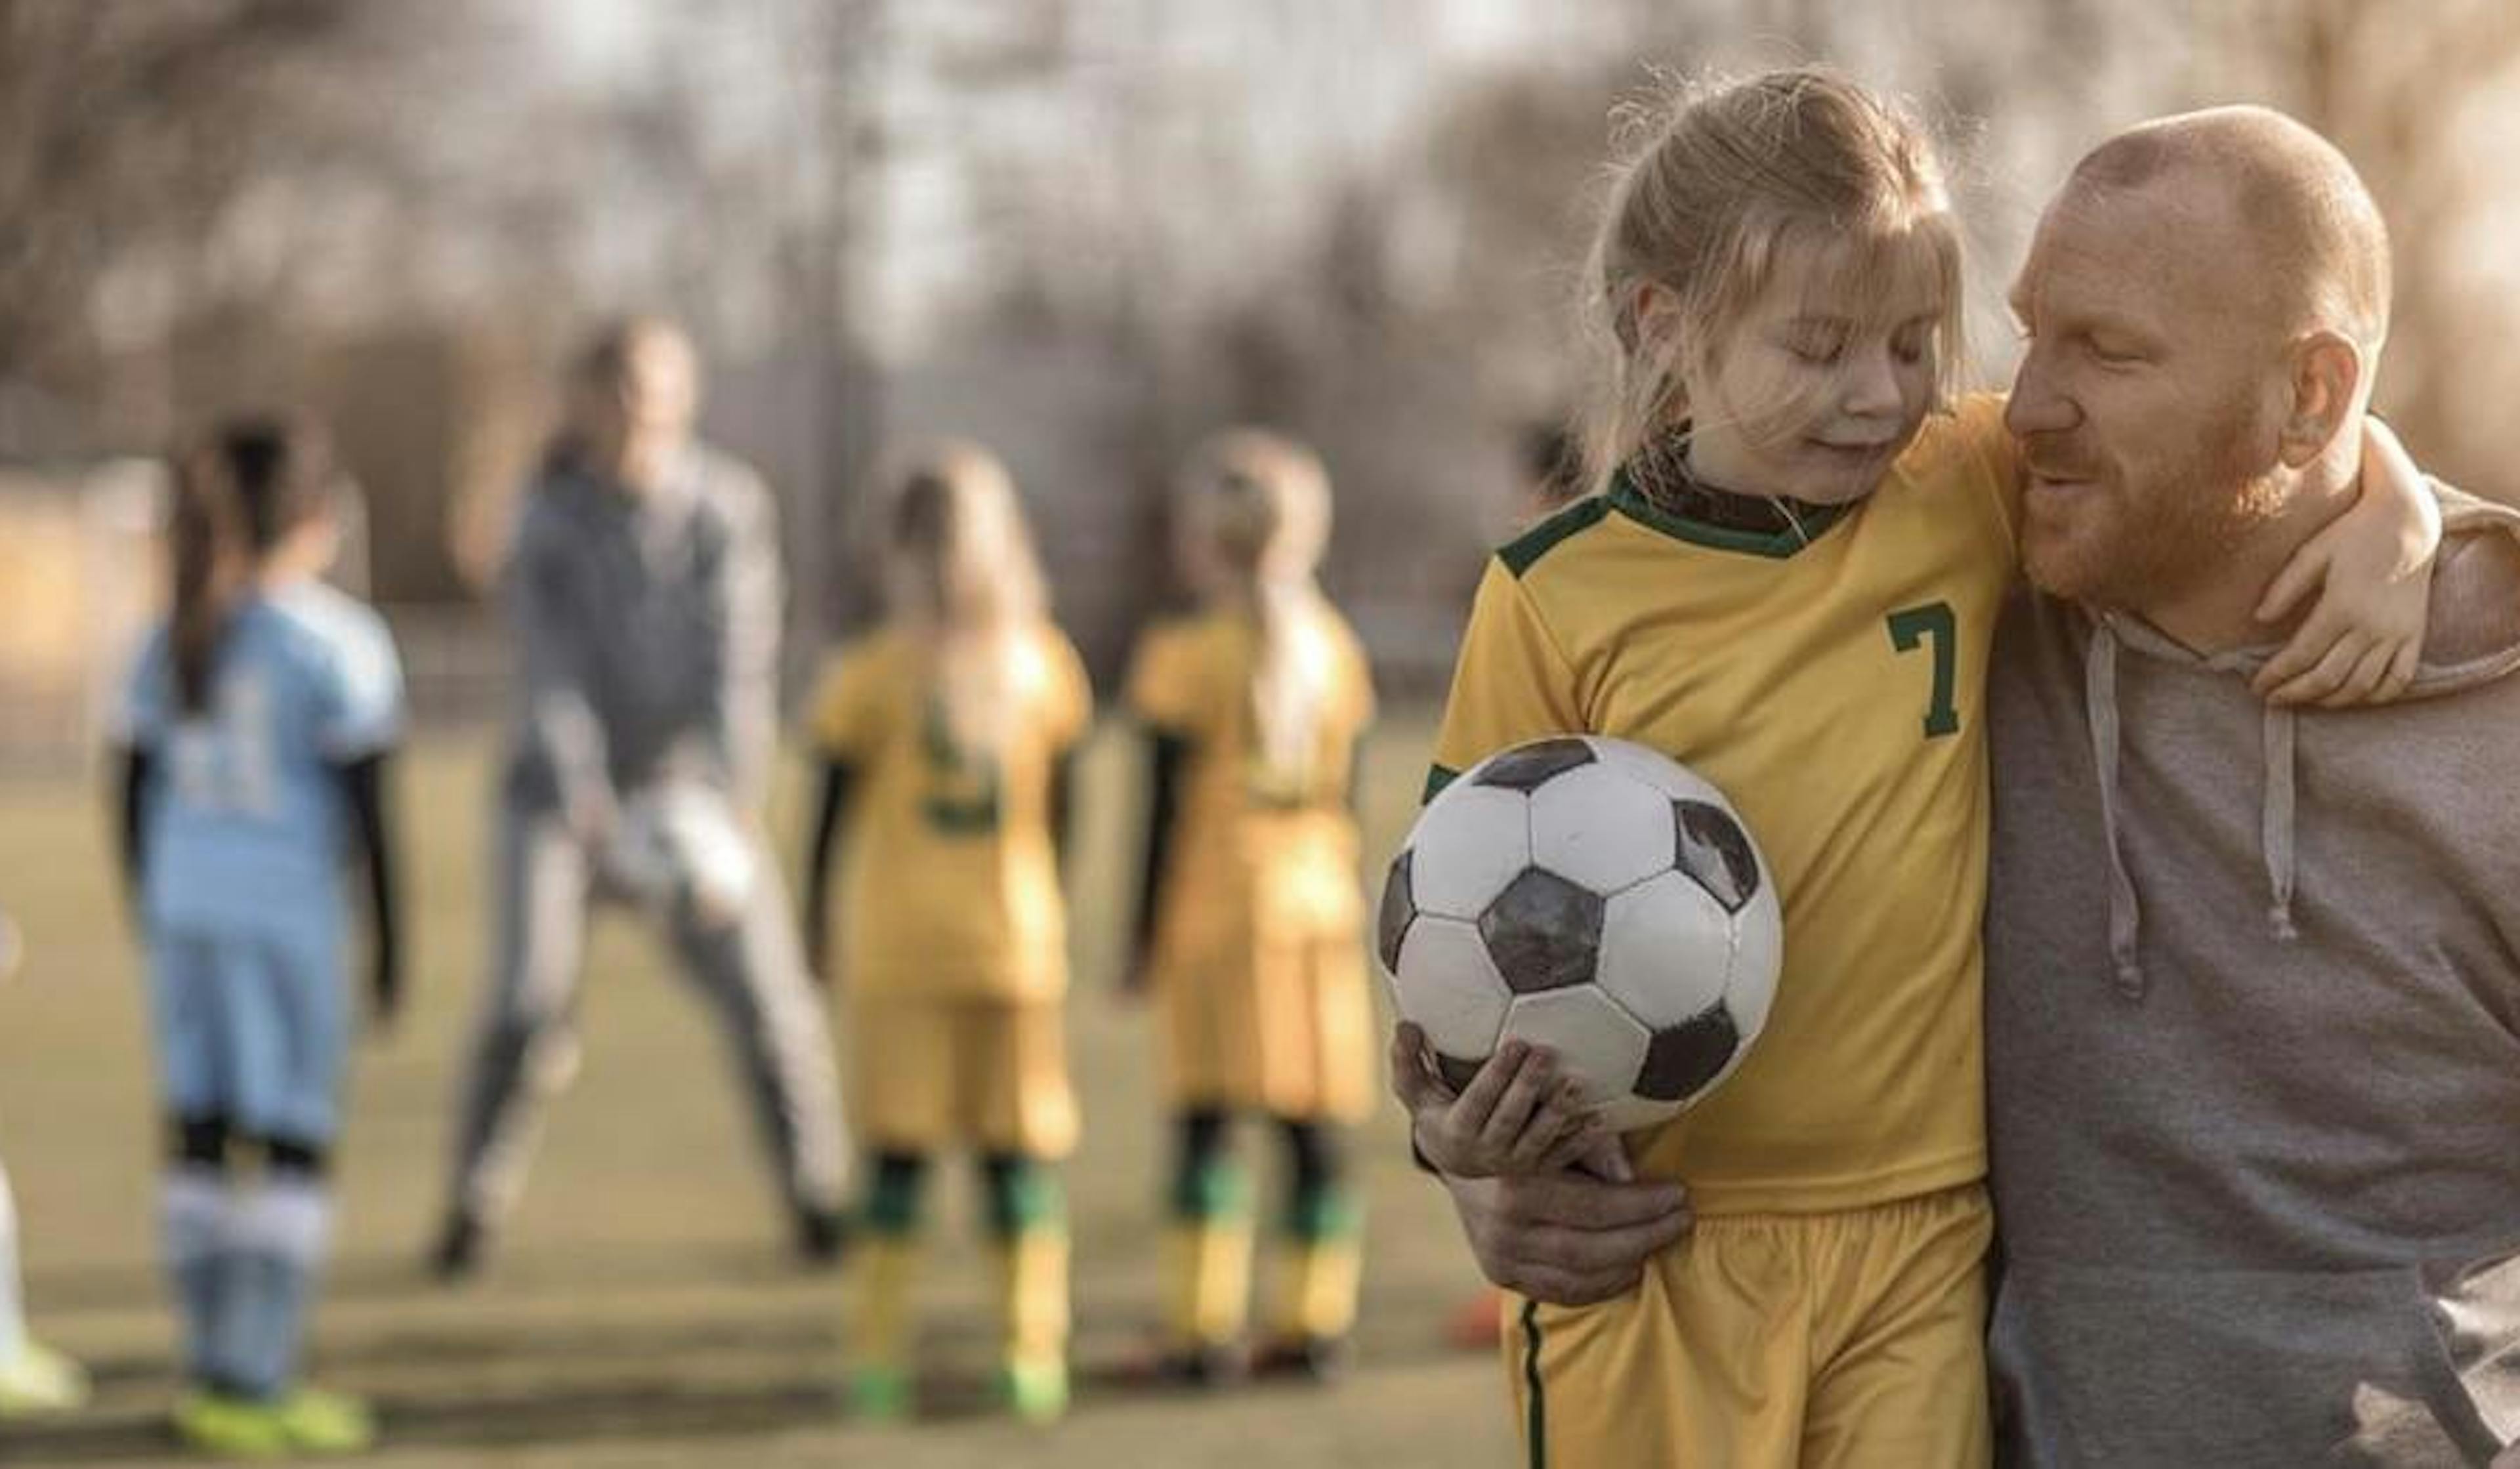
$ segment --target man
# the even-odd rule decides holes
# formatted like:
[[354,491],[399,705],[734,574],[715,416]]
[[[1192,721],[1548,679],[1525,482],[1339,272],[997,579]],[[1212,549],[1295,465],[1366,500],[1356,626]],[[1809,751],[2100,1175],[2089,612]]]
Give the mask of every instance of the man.
[[755,820],[774,741],[780,582],[772,501],[750,469],[692,440],[698,372],[688,340],[668,323],[634,319],[603,331],[584,353],[570,387],[566,429],[528,498],[508,577],[522,672],[518,717],[498,813],[498,920],[493,970],[461,1118],[452,1203],[432,1262],[442,1277],[468,1274],[522,1186],[542,1103],[574,1070],[572,1019],[587,908],[599,897],[634,900],[663,920],[686,969],[724,1026],[806,1257],[826,1262],[836,1253],[843,1166],[836,1091],[826,1025]]
[[[2136,129],[2088,159],[2048,213],[2016,297],[2030,340],[2010,417],[2035,478],[2021,527],[2028,568],[2047,591],[2014,606],[1990,682],[1997,793],[1988,956],[1995,1196],[2005,1260],[1992,1342],[2004,1454],[2015,1462],[2149,1466],[2482,1462],[2520,1433],[2520,1406],[2496,1382],[2520,1337],[2520,1269],[2502,1264],[2520,1239],[2520,904],[2505,855],[2520,843],[2520,518],[2463,502],[2450,512],[2415,698],[2387,710],[2272,713],[2248,687],[2271,630],[2252,616],[2277,568],[2350,502],[2387,300],[2385,236],[2351,167],[2307,130],[2264,111],[2223,111]],[[1678,1187],[1563,1177],[1447,1181],[1483,1269],[1502,1284],[1569,1305],[1633,1289],[1642,1260],[1689,1226]]]
[[2303,126],[2263,110],[2222,109],[2137,127],[2089,155],[2047,212],[2013,296],[2028,341],[2007,415],[2029,471],[2021,547],[2040,595],[2021,598],[2003,625],[1989,697],[1997,794],[1987,982],[1993,1175],[2003,1262],[1990,1343],[2005,1453],[2020,1464],[2293,1466],[2325,1462],[2485,1463],[2520,1430],[2520,517],[2452,498],[2420,667],[2405,703],[2338,714],[2272,708],[2249,690],[2268,633],[2253,611],[2275,568],[2353,498],[2364,411],[2387,324],[2389,259],[2379,215],[2344,156]]

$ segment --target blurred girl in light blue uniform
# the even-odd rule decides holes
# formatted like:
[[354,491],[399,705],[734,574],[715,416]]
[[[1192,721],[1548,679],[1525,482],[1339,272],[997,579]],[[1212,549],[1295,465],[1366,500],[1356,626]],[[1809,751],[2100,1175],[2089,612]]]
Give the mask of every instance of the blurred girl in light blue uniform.
[[332,1215],[328,1177],[349,1024],[344,987],[345,868],[358,858],[373,921],[376,1017],[389,1020],[398,1001],[397,953],[384,801],[386,760],[401,735],[404,698],[390,634],[373,609],[319,581],[335,551],[337,476],[320,435],[294,421],[232,422],[175,467],[171,614],[144,645],[129,680],[124,732],[123,855],[144,929],[169,1152],[162,1189],[163,1240],[181,1317],[188,1393],[176,1411],[177,1429],[199,1448],[240,1454],[358,1449],[374,1435],[361,1404],[302,1385],[298,1358]]

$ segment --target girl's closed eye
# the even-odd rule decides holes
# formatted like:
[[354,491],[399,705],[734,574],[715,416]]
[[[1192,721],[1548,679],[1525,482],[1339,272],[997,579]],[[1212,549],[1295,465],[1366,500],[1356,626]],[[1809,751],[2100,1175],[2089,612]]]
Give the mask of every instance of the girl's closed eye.
[[1790,324],[1783,335],[1782,343],[1787,351],[1801,361],[1817,366],[1833,366],[1841,360],[1846,350],[1851,333],[1844,324],[1803,321]]

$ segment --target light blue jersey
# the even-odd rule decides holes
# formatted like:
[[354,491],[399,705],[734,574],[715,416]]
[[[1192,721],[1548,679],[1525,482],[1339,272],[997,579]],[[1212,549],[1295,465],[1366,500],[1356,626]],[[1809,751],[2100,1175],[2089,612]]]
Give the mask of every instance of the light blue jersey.
[[181,709],[165,628],[149,637],[131,673],[122,730],[125,742],[152,755],[155,777],[146,807],[143,912],[153,934],[336,942],[342,926],[341,876],[350,829],[338,767],[386,750],[402,733],[403,699],[399,662],[387,628],[372,607],[311,580],[248,600],[236,610],[220,640],[209,708],[197,715]]

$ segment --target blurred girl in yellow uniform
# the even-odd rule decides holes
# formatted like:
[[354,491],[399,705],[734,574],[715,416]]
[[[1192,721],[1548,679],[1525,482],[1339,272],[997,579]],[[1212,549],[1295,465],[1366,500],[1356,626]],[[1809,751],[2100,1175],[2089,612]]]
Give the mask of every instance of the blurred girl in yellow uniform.
[[[1058,870],[1070,753],[1088,727],[1092,697],[1077,652],[1048,618],[1041,575],[1012,482],[1000,463],[975,445],[946,444],[915,458],[895,479],[883,515],[885,621],[875,633],[842,649],[814,702],[811,733],[824,769],[822,804],[808,854],[807,936],[816,970],[846,984],[851,1111],[874,1165],[853,1269],[850,1394],[869,1416],[901,1416],[911,1407],[907,1300],[928,1159],[947,1145],[975,1146],[983,1162],[989,1226],[999,1256],[1003,1394],[1022,1417],[1055,1418],[1066,1405],[1067,1251],[1063,1206],[1050,1166],[1071,1150],[1079,1131],[1062,1034],[1066,923]],[[845,933],[836,972],[824,961],[833,836],[846,826]]]
[[1278,435],[1243,428],[1215,437],[1192,458],[1179,506],[1179,554],[1203,609],[1149,633],[1138,651],[1127,693],[1132,712],[1152,735],[1152,802],[1134,982],[1151,991],[1162,1019],[1164,1091],[1180,1123],[1167,1265],[1168,1368],[1191,1382],[1207,1382],[1239,1371],[1253,1240],[1245,1188],[1227,1152],[1227,1122],[1237,1112],[1274,1119],[1286,1147],[1290,1182],[1281,1224],[1277,1309],[1256,1365],[1323,1376],[1336,1368],[1354,1316],[1359,1269],[1357,1206],[1343,1180],[1336,1129],[1364,1114],[1373,1086],[1353,768],[1374,703],[1367,662],[1355,636],[1314,582],[1330,522],[1328,476],[1313,452]]

